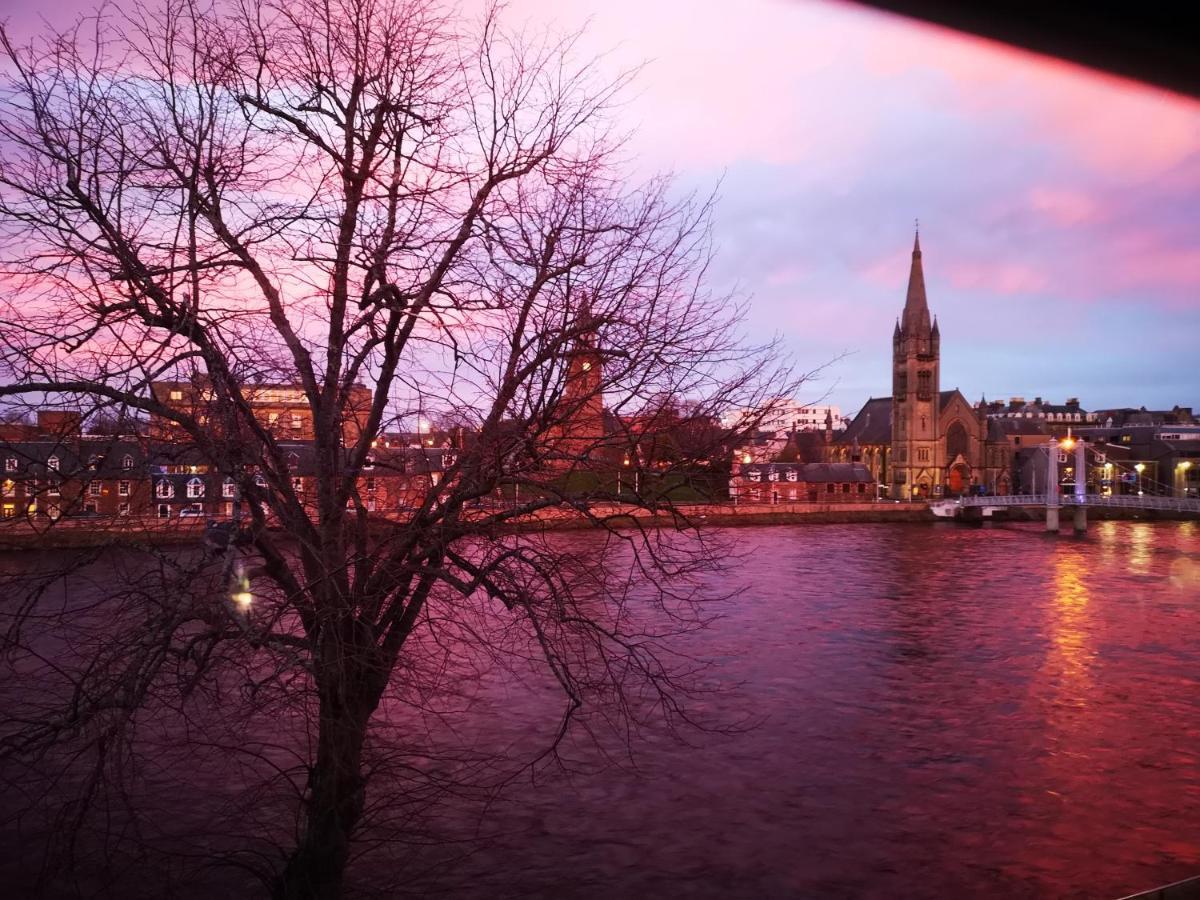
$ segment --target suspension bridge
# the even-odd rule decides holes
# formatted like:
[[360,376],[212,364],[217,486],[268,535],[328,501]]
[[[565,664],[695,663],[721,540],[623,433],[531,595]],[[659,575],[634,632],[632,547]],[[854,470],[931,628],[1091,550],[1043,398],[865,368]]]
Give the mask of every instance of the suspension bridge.
[[[1087,442],[1070,437],[1062,441],[1053,441],[1044,446],[1047,461],[1046,492],[998,496],[967,496],[930,503],[931,510],[937,517],[963,519],[990,518],[998,511],[1014,508],[1045,509],[1046,531],[1059,532],[1061,512],[1067,511],[1071,513],[1073,529],[1076,533],[1086,533],[1088,509],[1150,510],[1200,515],[1200,498],[1183,495],[1162,495],[1143,492],[1142,466],[1125,467],[1106,462],[1103,467],[1108,473],[1127,474],[1136,479],[1137,494],[1090,493],[1087,489]],[[1069,491],[1064,492],[1058,476],[1058,465],[1068,462],[1070,451],[1074,451],[1073,483]],[[1148,484],[1151,489],[1162,490],[1164,485]],[[1110,486],[1115,482],[1111,478],[1106,480]]]

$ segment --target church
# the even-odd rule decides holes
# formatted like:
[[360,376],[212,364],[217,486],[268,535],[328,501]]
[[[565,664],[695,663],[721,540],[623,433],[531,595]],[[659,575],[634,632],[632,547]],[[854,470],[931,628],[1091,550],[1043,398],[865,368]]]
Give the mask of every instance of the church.
[[830,462],[862,462],[871,472],[882,494],[896,500],[919,500],[977,492],[1009,494],[1011,484],[1009,438],[990,425],[985,402],[972,406],[958,389],[940,390],[940,330],[936,317],[931,318],[926,293],[919,234],[915,237],[905,305],[893,331],[892,396],[869,399],[844,431],[829,439],[828,456]]

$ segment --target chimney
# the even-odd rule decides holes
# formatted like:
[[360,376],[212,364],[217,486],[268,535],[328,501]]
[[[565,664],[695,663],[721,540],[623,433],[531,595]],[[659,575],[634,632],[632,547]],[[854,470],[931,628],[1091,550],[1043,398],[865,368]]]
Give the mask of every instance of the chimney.
[[37,431],[57,437],[65,437],[76,436],[80,433],[82,418],[80,413],[76,410],[58,409],[40,409],[37,413]]

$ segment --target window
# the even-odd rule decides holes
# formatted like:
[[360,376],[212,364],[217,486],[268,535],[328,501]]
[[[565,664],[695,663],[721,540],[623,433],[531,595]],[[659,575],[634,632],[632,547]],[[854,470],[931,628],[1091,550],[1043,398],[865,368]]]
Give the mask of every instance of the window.
[[2,495],[6,497],[10,497],[14,495],[15,491],[15,481],[6,478],[0,487],[2,490]]
[[174,496],[174,487],[170,481],[163,479],[158,482],[156,486],[156,496],[160,498],[170,498]]
[[118,481],[118,492],[119,496],[130,496],[130,482],[126,480]]
[[127,471],[132,470],[134,463],[133,457],[127,454],[123,457],[122,462],[122,470]]
[[759,482],[761,477],[759,470],[755,469],[748,472],[748,477],[750,481],[755,482]]
[[302,429],[304,424],[303,417],[299,414],[293,413],[291,416],[291,428],[294,430]]
[[456,461],[456,454],[452,453],[448,453],[443,455],[443,466],[448,468],[454,465]]
[[47,491],[50,496],[59,496],[61,493],[61,482],[55,478],[50,478],[47,482]]
[[268,425],[275,425],[278,421],[279,417],[279,413],[275,412],[268,412]]
[[302,478],[296,477],[292,479],[292,487],[295,492],[301,492],[303,488]]
[[787,480],[790,482],[796,482],[798,478],[798,472],[794,469],[790,469],[787,473]]
[[7,457],[5,461],[5,472],[15,472],[18,468],[18,460],[13,457]]
[[842,483],[842,493],[850,493],[851,489],[851,485],[848,483]]
[[87,513],[96,513],[98,508],[96,501],[89,500],[85,502],[84,507],[84,511]]
[[195,477],[188,480],[187,485],[187,496],[190,498],[199,498],[204,496],[205,492],[205,485],[201,478]]
[[88,492],[89,496],[96,497],[101,496],[102,492],[102,483],[98,481],[92,481],[88,487]]
[[157,517],[161,519],[167,519],[170,515],[170,507],[164,503],[157,506]]
[[53,521],[57,521],[61,516],[61,508],[55,504],[51,504],[47,509],[47,516]]
[[169,392],[169,399],[172,401],[179,401],[183,400],[183,394],[182,390],[174,389]]
[[930,371],[926,370],[918,371],[918,382],[917,389],[919,399],[930,399],[932,392],[932,375]]
[[289,452],[287,455],[287,465],[289,470],[296,470],[299,465],[299,457],[297,453],[293,452]]
[[46,465],[47,470],[54,471],[59,471],[60,467],[60,459],[57,455],[53,455],[48,458]]
[[226,498],[232,498],[236,497],[236,486],[232,479],[226,478],[223,483],[222,488],[222,496]]
[[832,483],[827,483],[826,489],[826,493],[831,494],[835,492],[835,485]]
[[769,472],[768,477],[769,481],[775,482],[779,480],[779,472],[773,469]]
[[95,471],[98,467],[99,461],[99,457],[94,454],[89,457],[88,462],[87,468],[91,471]]
[[119,503],[118,512],[118,516],[128,516],[130,513],[130,503],[126,502]]
[[866,490],[866,486],[863,482],[858,485],[858,493],[865,494]]
[[15,505],[11,503],[5,503],[2,509],[3,518],[15,518]]
[[365,486],[366,490],[370,493],[375,491],[376,487],[375,478],[373,477],[367,477],[365,480]]

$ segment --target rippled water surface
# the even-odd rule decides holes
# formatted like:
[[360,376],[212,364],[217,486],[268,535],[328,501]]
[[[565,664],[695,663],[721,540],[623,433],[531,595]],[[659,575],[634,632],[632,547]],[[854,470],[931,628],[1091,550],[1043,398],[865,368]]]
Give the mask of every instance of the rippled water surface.
[[[571,741],[564,749],[572,773],[553,770],[515,782],[482,814],[470,802],[441,821],[471,827],[449,863],[442,845],[391,864],[369,855],[356,864],[356,884],[387,883],[383,896],[417,893],[456,897],[1116,897],[1200,873],[1200,523],[1096,523],[1086,538],[1048,537],[1032,526],[855,525],[748,528],[726,532],[739,554],[711,586],[732,595],[711,627],[687,638],[681,649],[718,664],[710,677],[720,690],[699,700],[696,712],[712,723],[755,722],[740,734],[684,733],[685,743],[652,726],[634,740]],[[454,739],[482,750],[510,748],[512,758],[532,755],[553,736],[563,703],[553,684],[512,682],[495,671],[476,686],[477,699],[453,726]],[[220,755],[209,769],[164,763],[156,793],[172,823],[222,791],[233,755]],[[170,896],[210,896],[214,888],[199,875],[178,880]],[[601,536],[577,533],[562,537],[578,547]],[[278,820],[263,801],[261,817]]]
[[[1045,537],[1033,527],[817,526],[739,529],[733,536],[748,556],[734,569],[736,596],[722,620],[692,642],[700,653],[719,660],[728,693],[713,701],[722,711],[761,718],[761,725],[740,736],[701,736],[688,747],[651,737],[636,747],[635,767],[523,787],[492,811],[491,825],[503,834],[443,880],[453,892],[572,896],[1113,897],[1200,873],[1200,527],[1195,523],[1096,523],[1085,539]],[[496,715],[494,725],[515,742],[538,731],[538,709],[525,706]]]

